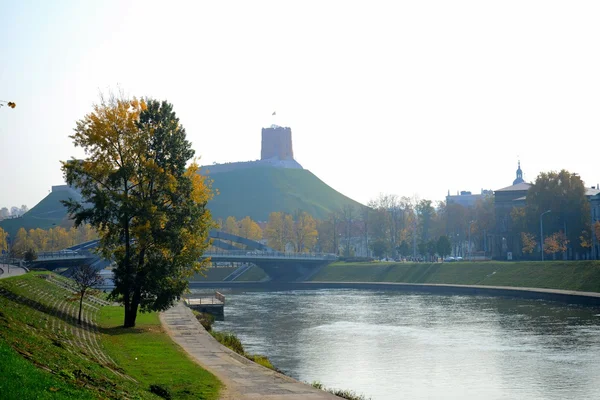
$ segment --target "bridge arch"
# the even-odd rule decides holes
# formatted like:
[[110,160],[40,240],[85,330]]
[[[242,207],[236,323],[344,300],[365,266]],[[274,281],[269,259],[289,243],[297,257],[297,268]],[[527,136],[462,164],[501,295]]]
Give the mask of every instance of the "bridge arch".
[[209,237],[213,239],[213,246],[223,249],[228,250],[238,250],[240,249],[228,243],[224,242],[224,240],[234,242],[240,244],[245,245],[247,249],[251,250],[266,251],[272,251],[274,250],[265,245],[259,242],[236,235],[231,234],[220,231],[213,230],[209,232]]

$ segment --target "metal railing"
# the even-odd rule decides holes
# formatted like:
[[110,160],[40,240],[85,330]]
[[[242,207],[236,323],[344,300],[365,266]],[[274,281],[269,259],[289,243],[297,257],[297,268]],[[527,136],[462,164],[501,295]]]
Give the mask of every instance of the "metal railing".
[[237,250],[235,251],[215,251],[205,252],[202,257],[207,258],[207,257],[216,258],[229,258],[252,259],[292,259],[301,260],[305,259],[318,260],[336,260],[337,256],[333,254],[321,253],[300,253],[278,252],[256,251]]
[[64,251],[43,252],[37,253],[37,260],[46,259],[53,259],[74,258],[86,258],[92,255],[86,252],[68,251],[62,250]]

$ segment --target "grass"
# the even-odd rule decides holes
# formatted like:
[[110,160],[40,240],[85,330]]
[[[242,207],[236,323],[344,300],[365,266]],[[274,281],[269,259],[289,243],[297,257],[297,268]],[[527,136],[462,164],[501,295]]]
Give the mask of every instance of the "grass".
[[37,368],[10,347],[7,343],[0,341],[0,377],[0,397],[5,400],[38,399],[95,399],[92,393],[68,383],[57,376],[41,369]]
[[362,208],[360,204],[338,192],[322,181],[308,170],[261,167],[250,168],[212,174],[209,176],[214,180],[213,187],[219,190],[219,195],[209,202],[208,206],[214,218],[225,218],[233,216],[239,219],[249,216],[254,220],[261,221],[266,221],[270,212],[277,211],[291,213],[299,209],[307,212],[317,219],[324,219],[332,212],[348,204]]
[[[57,398],[90,398],[120,399],[125,398],[158,399],[157,397],[137,386],[133,380],[121,371],[110,359],[106,357],[98,340],[99,335],[92,323],[99,307],[89,301],[85,301],[83,310],[84,324],[80,325],[76,322],[78,303],[70,300],[71,293],[58,285],[65,282],[52,273],[34,273],[0,280],[0,339],[3,349],[11,348],[13,352],[5,350],[13,361],[9,364],[3,363],[3,382],[18,382],[23,379],[21,366],[14,356],[14,352],[18,353],[22,361],[39,372],[41,377],[40,385],[52,383],[52,386],[31,387],[32,391],[40,390],[39,398],[44,398],[51,387],[61,389],[55,392]],[[25,385],[9,387],[3,385],[0,391],[0,398],[38,398],[28,393],[30,389]],[[41,276],[53,277],[54,281],[43,280]],[[57,380],[63,386],[56,386]],[[11,390],[7,394],[2,391]]]
[[[0,280],[0,390],[0,399],[67,399],[158,399],[162,398],[150,391],[150,384],[166,385],[172,392],[175,399],[198,398],[216,399],[220,385],[214,377],[195,364],[188,368],[189,358],[160,330],[154,313],[154,320],[148,320],[152,315],[142,315],[140,319],[141,325],[132,336],[110,324],[100,327],[96,326],[95,322],[102,307],[99,300],[89,299],[84,302],[82,326],[77,323],[78,302],[70,300],[71,292],[64,287],[70,281],[52,273],[31,272],[25,275]],[[150,371],[128,364],[121,365],[118,360],[121,352],[128,355],[128,343],[125,338],[137,341],[136,346],[144,347],[144,342],[154,343],[155,348],[145,350],[161,355],[169,351],[178,355],[166,356],[168,363],[155,361]],[[156,375],[170,375],[174,370],[173,363],[177,363],[181,368],[171,382],[166,378],[158,379]],[[123,336],[121,348],[109,347],[115,337]],[[194,381],[185,386],[192,372]],[[162,340],[150,341],[160,335]]]
[[173,399],[217,399],[221,385],[215,376],[203,369],[190,359],[185,352],[166,335],[161,326],[157,313],[144,313],[138,315],[135,328],[122,328],[123,314],[123,307],[118,307],[109,306],[102,308],[98,320],[104,334],[102,340],[107,352],[123,370],[138,380],[143,387],[149,387],[154,384],[168,389]]
[[381,262],[361,263],[352,263],[336,262],[325,267],[311,279],[315,281],[364,282],[398,282],[405,283],[483,285],[544,288],[596,292],[600,292],[600,261],[567,261],[533,262],[491,262],[416,263],[385,263]]
[[258,266],[254,265],[247,271],[240,276],[234,281],[247,282],[255,282],[260,281],[266,277],[267,277],[267,275],[264,271],[263,269]]

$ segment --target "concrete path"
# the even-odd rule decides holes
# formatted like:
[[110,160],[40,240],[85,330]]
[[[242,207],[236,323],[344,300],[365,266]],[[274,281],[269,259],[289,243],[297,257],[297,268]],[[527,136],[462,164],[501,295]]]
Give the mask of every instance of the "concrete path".
[[4,264],[0,264],[0,279],[9,277],[14,276],[22,275],[26,273],[26,271],[24,268],[16,266]]
[[219,378],[226,387],[221,399],[243,400],[250,399],[277,400],[327,400],[340,399],[338,397],[295,380],[254,363],[221,345],[203,328],[192,313],[190,309],[181,302],[174,307],[160,314],[160,319],[163,326],[172,339],[182,347],[196,362]]

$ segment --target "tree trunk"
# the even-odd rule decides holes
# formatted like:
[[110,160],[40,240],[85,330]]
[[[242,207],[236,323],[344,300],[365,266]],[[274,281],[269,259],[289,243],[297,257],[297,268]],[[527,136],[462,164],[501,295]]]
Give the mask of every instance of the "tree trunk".
[[138,309],[141,297],[141,290],[136,287],[135,291],[132,298],[126,318],[125,327],[129,328],[131,327],[135,327]]
[[83,291],[79,294],[81,294],[80,299],[79,311],[78,318],[78,323],[81,324],[82,306],[83,300],[85,293],[85,291]]

